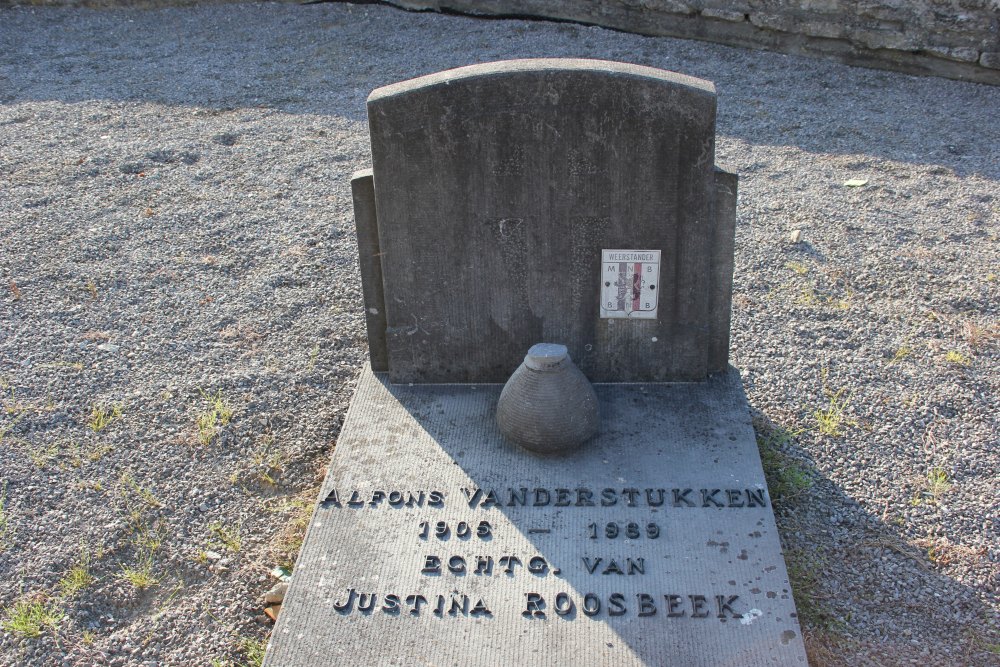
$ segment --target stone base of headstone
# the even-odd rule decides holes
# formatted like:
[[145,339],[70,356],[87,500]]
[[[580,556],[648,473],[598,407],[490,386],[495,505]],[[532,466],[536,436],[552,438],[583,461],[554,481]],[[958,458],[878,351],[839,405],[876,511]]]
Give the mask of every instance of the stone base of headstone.
[[745,397],[735,369],[695,384],[596,384],[603,424],[600,434],[570,455],[538,455],[508,443],[500,434],[494,417],[501,385],[392,385],[386,374],[365,370],[348,414],[264,662],[271,667],[354,665],[674,665],[693,666],[806,665],[805,652]]

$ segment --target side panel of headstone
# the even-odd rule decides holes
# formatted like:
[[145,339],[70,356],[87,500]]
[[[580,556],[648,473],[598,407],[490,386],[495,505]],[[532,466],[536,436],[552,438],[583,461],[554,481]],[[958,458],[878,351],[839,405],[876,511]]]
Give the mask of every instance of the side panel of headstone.
[[736,175],[717,169],[715,174],[716,208],[716,222],[712,244],[711,287],[709,311],[710,325],[708,370],[713,373],[725,370],[728,365],[735,242],[735,232],[738,180]]
[[386,318],[374,190],[372,169],[356,171],[352,176],[351,185],[355,220],[359,251],[359,261],[365,307],[365,311],[371,366],[374,371],[388,371],[388,357],[386,347]]
[[[724,328],[712,320],[713,261],[719,255],[717,222],[714,162],[715,92],[711,83],[655,69],[600,61],[530,60],[486,64],[444,72],[375,90],[368,101],[381,264],[386,295],[386,343],[390,376],[393,382],[501,382],[515,369],[530,344],[543,341],[567,344],[573,359],[593,382],[700,380],[719,363],[710,339]],[[602,275],[602,250],[659,251],[658,276],[639,275],[640,265],[624,261],[613,279]],[[602,291],[616,279],[622,286],[622,301],[635,308],[637,317],[601,317]],[[640,317],[642,297],[656,292],[655,317]]]

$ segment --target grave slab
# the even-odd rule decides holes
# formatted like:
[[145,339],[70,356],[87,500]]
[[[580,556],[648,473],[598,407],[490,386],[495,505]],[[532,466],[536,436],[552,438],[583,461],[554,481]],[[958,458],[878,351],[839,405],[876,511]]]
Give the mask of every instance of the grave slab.
[[599,435],[571,454],[543,456],[520,449],[501,438],[494,418],[500,384],[392,385],[387,374],[365,369],[351,405],[264,662],[271,667],[307,667],[341,665],[679,665],[688,666],[807,665],[804,647],[739,373],[732,368],[701,383],[595,384],[603,419]]

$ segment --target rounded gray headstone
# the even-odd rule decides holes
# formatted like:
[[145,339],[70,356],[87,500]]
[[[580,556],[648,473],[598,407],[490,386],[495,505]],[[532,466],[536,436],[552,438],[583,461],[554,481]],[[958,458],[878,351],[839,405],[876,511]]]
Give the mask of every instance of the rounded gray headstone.
[[[372,191],[359,210],[359,220],[374,210],[378,252],[364,252],[364,274],[382,275],[384,302],[365,303],[383,313],[375,331],[382,331],[391,382],[503,382],[522,359],[527,341],[557,340],[567,346],[586,376],[598,382],[695,381],[727,366],[736,182],[714,169],[716,94],[712,83],[650,67],[596,60],[532,59],[476,64],[378,88],[368,99],[373,171]],[[657,317],[617,319],[602,314],[606,250],[657,253]],[[628,259],[614,273],[630,280]],[[461,289],[442,289],[442,280]]]
[[591,384],[584,375],[571,361],[566,345],[542,343],[532,347],[521,364],[504,386],[498,401],[497,418],[500,431],[507,439],[529,450],[544,453],[563,451],[576,448],[596,434],[600,423],[597,396]]

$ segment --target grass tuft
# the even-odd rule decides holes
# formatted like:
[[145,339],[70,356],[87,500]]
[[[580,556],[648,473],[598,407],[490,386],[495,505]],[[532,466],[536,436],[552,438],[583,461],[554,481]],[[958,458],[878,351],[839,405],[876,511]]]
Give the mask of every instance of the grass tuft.
[[243,657],[243,661],[238,662],[234,660],[222,658],[213,658],[210,663],[210,667],[261,667],[266,650],[267,642],[253,638],[245,637],[238,637],[238,649]]
[[13,528],[10,524],[6,509],[6,500],[7,482],[4,482],[2,489],[0,489],[0,554],[13,545],[14,532]]
[[756,439],[769,492],[773,502],[782,503],[791,500],[809,488],[813,483],[807,466],[784,452],[782,448],[791,442],[796,434],[764,422],[755,418]]
[[293,568],[302,546],[311,515],[312,505],[311,498],[316,494],[311,492],[308,496],[300,495],[287,503],[286,508],[289,512],[288,520],[279,534],[276,545],[278,550],[278,565],[290,570]]
[[105,455],[112,450],[112,446],[105,444],[82,445],[71,439],[66,446],[65,451],[69,465],[74,468],[78,468],[82,466],[86,463],[92,463],[98,461]]
[[136,589],[141,591],[154,586],[159,583],[159,578],[153,573],[154,565],[152,553],[146,552],[140,555],[135,565],[131,566],[122,565],[121,578],[129,583]]
[[307,367],[307,372],[311,372],[315,367],[319,357],[320,352],[320,348],[319,344],[315,344],[310,350],[309,355],[309,361]]
[[952,483],[946,469],[939,467],[933,467],[928,472],[923,485],[916,493],[911,501],[912,505],[916,506],[922,503],[933,504],[937,504],[943,495],[949,491],[952,487]]
[[96,405],[92,406],[91,415],[87,424],[90,429],[96,433],[100,432],[107,428],[109,425],[122,416],[122,404],[117,403],[111,406],[100,406]]
[[803,263],[795,261],[788,261],[785,266],[792,271],[798,275],[803,275],[807,274],[809,270],[808,266]]
[[[12,404],[4,406],[4,413],[13,417],[9,423],[4,425],[0,426],[0,443],[2,443],[6,435],[14,429],[17,425],[27,414],[27,410],[14,401],[14,389],[10,387],[11,398]],[[1,382],[0,388],[5,388]]]
[[276,486],[279,477],[284,468],[286,456],[280,451],[271,448],[275,439],[270,435],[262,439],[261,445],[251,453],[251,461],[254,467],[254,476],[259,482],[268,486]]
[[986,547],[973,548],[952,542],[945,537],[935,538],[928,537],[914,542],[917,546],[926,549],[927,559],[939,567],[945,567],[955,564],[961,564],[967,567],[975,567],[977,563],[985,562],[988,557],[988,551]]
[[817,422],[818,431],[823,435],[834,437],[838,437],[843,435],[842,426],[844,422],[843,412],[847,404],[847,399],[841,397],[845,389],[841,389],[830,397],[829,405],[825,408],[817,409],[813,415]]
[[81,556],[79,562],[64,575],[57,584],[64,597],[71,597],[87,587],[95,581],[95,577],[89,572],[90,557],[89,553],[85,548],[81,550]]
[[147,516],[151,510],[163,507],[163,503],[148,489],[139,484],[128,470],[122,473],[117,489],[117,495],[120,499],[127,521],[133,532],[132,541],[137,547],[150,553],[158,548],[161,542],[161,537],[157,529],[148,525]]
[[994,323],[983,326],[971,321],[966,321],[962,326],[962,332],[967,343],[973,351],[980,350],[1000,338],[1000,324]]
[[846,389],[842,388],[835,392],[831,391],[827,385],[827,370],[823,369],[821,373],[824,389],[829,401],[827,406],[814,411],[813,416],[816,420],[819,433],[826,436],[837,437],[843,435],[843,425],[856,423],[846,417],[844,413],[849,403],[851,395],[845,395]]
[[217,522],[214,522],[209,525],[209,530],[215,541],[219,545],[235,553],[239,552],[241,548],[241,526],[228,528]]
[[141,549],[151,553],[159,549],[162,543],[162,537],[160,533],[158,523],[153,526],[149,527],[142,523],[140,523],[134,526],[134,531],[131,542]]
[[197,416],[196,422],[198,430],[198,438],[202,445],[208,445],[215,437],[221,427],[229,423],[233,415],[233,410],[224,399],[220,389],[214,396],[200,389],[201,396],[209,403],[209,408]]
[[163,507],[163,503],[149,490],[138,483],[130,472],[126,471],[121,475],[120,482],[120,495],[126,501],[126,506],[130,509],[137,505],[144,505],[150,508],[159,508]]
[[813,628],[827,630],[837,629],[839,623],[826,607],[819,601],[822,599],[820,582],[821,573],[825,565],[821,559],[800,549],[786,551],[785,558],[790,582],[797,612],[803,625]]
[[911,356],[913,352],[912,348],[909,346],[904,344],[897,349],[892,358],[889,362],[891,364],[898,363]]
[[951,350],[946,353],[944,358],[947,363],[959,366],[969,366],[971,363],[971,359],[967,356],[956,350]]
[[48,605],[43,598],[36,598],[31,600],[23,599],[15,602],[13,606],[6,610],[5,619],[0,623],[0,627],[9,632],[31,639],[38,638],[47,630],[54,630],[66,618],[66,614],[55,605]]
[[42,469],[45,468],[57,458],[59,452],[57,444],[51,444],[46,446],[28,447],[28,455],[33,464]]
[[246,660],[245,667],[261,667],[265,655],[267,644],[266,642],[255,638],[249,638],[245,637],[240,639],[240,647]]

